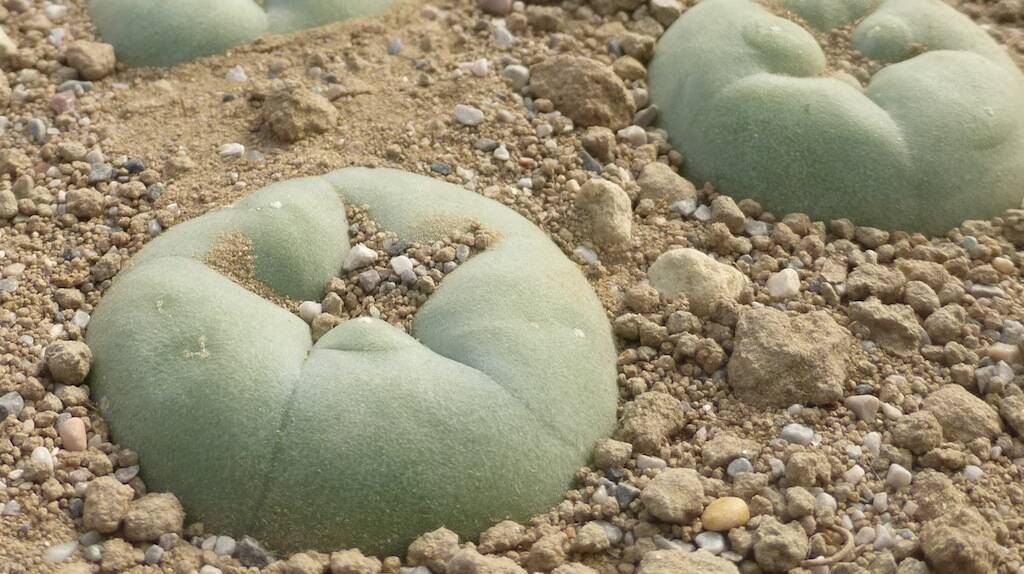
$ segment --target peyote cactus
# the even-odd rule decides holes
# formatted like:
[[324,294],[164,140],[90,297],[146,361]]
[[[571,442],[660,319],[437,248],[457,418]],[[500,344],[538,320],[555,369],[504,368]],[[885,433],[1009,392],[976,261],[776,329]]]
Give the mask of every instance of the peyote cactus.
[[[397,171],[357,168],[273,185],[234,205],[175,227],[140,252],[113,285],[94,313],[87,339],[95,357],[90,383],[117,441],[139,452],[148,485],[177,493],[189,512],[214,532],[255,535],[277,549],[358,547],[376,553],[401,553],[415,535],[444,525],[468,538],[505,517],[524,519],[559,500],[596,439],[611,433],[616,417],[615,348],[603,309],[583,275],[538,228],[502,205],[446,183]],[[431,242],[478,223],[495,236],[493,244],[449,274],[414,317],[412,337],[382,321],[363,318],[346,321],[313,343],[308,326],[301,319],[215,271],[209,258],[227,238],[242,238],[256,258],[251,275],[275,294],[292,298],[320,297],[328,280],[338,273],[349,247],[345,211],[339,196],[351,204],[367,206],[374,221],[408,241]]]
[[204,56],[220,53],[233,46],[251,41],[267,33],[286,33],[353,17],[381,12],[391,4],[391,0],[267,0],[263,6],[252,0],[90,0],[88,6],[90,14],[100,36],[115,47],[118,60],[134,66],[167,66]]
[[1024,185],[1024,77],[1004,50],[966,17],[938,0],[783,0],[782,5],[822,32],[852,25],[852,47],[874,62],[885,64],[864,87],[852,75],[833,68],[811,31],[752,0],[705,0],[678,19],[663,36],[650,69],[652,99],[660,109],[662,125],[686,157],[689,176],[701,182],[712,182],[722,193],[755,199],[776,213],[803,212],[817,218],[850,218],[860,224],[938,234],[968,218],[987,218],[1021,204]]

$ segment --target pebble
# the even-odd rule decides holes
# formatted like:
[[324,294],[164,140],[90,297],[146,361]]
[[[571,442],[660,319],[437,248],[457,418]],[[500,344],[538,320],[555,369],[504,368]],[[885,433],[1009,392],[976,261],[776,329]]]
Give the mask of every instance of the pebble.
[[726,471],[728,476],[735,477],[741,474],[753,472],[754,469],[752,463],[747,459],[742,457],[733,460],[728,465]]
[[2,512],[0,512],[0,515],[5,516],[15,516],[21,514],[21,506],[19,502],[15,500],[9,500],[3,507]]
[[11,415],[18,417],[25,406],[24,400],[18,392],[12,391],[0,396],[0,421]]
[[85,424],[78,416],[73,416],[66,421],[57,425],[57,432],[63,445],[63,449],[73,452],[81,452],[87,448],[85,429]]
[[244,68],[240,65],[232,68],[226,73],[225,78],[229,81],[237,83],[241,83],[247,81],[248,77],[246,72]]
[[145,551],[144,558],[144,563],[148,565],[154,565],[159,563],[162,559],[165,552],[165,549],[158,545],[150,545]]
[[844,473],[844,478],[849,484],[854,486],[860,483],[860,482],[864,477],[866,473],[864,469],[859,465],[855,465]]
[[222,570],[218,568],[208,564],[203,566],[203,567],[199,569],[198,574],[223,574]]
[[378,253],[361,242],[351,248],[346,256],[343,266],[346,271],[351,271],[365,267],[372,264],[378,260]]
[[508,83],[513,90],[518,91],[526,87],[529,81],[530,73],[527,67],[517,64],[510,64],[502,70],[501,75]]
[[39,446],[32,450],[30,457],[30,460],[37,464],[42,466],[52,473],[54,469],[54,463],[52,455],[49,449],[43,446]]
[[642,454],[637,456],[636,463],[637,469],[642,472],[651,469],[661,469],[667,467],[667,462],[661,458]]
[[983,470],[979,467],[975,465],[967,465],[964,469],[964,475],[966,479],[970,482],[976,482],[982,478],[985,474]]
[[236,543],[235,539],[229,536],[218,536],[213,547],[213,551],[219,556],[230,556],[234,554],[236,549]]
[[114,476],[117,480],[123,484],[126,484],[136,477],[139,473],[140,469],[138,465],[133,465],[131,466],[123,467],[116,470]]
[[71,541],[48,547],[44,553],[44,559],[48,562],[57,563],[65,561],[72,556],[78,547],[78,541]]
[[781,438],[791,443],[805,446],[811,444],[815,438],[814,430],[802,424],[792,423],[787,425],[782,429]]
[[86,561],[95,563],[102,561],[102,546],[99,544],[94,544],[89,546],[84,547],[82,551],[82,556]]
[[218,154],[222,159],[236,159],[242,157],[245,153],[246,149],[244,145],[239,143],[228,143],[219,147]]
[[503,16],[509,14],[512,9],[512,0],[478,0],[477,3],[480,9],[489,14],[497,16]]
[[897,489],[910,485],[913,479],[912,473],[901,465],[894,463],[890,465],[886,478],[886,484],[890,487]]
[[500,161],[508,161],[511,157],[510,153],[507,148],[504,144],[497,146],[493,151],[492,154],[494,158]]
[[323,307],[321,303],[313,301],[304,301],[299,305],[298,310],[299,317],[309,324],[319,315],[323,313]]
[[876,397],[872,395],[856,395],[845,398],[844,405],[854,414],[857,419],[870,423],[875,421],[878,412],[882,402]]
[[872,431],[865,436],[863,446],[866,451],[873,456],[878,456],[880,451],[882,438],[880,433]]
[[750,520],[750,511],[748,505],[742,498],[734,497],[723,497],[715,500],[706,507],[701,517],[703,527],[708,530],[718,532],[725,532],[744,525]]
[[454,115],[457,122],[466,126],[476,126],[482,124],[485,117],[483,111],[475,107],[459,104],[455,106]]
[[766,288],[770,296],[774,299],[788,299],[794,297],[799,294],[800,288],[800,279],[797,271],[790,268],[786,268],[770,276],[766,283]]
[[873,543],[876,537],[876,532],[874,528],[870,526],[863,526],[855,535],[854,540],[857,545],[865,545],[871,543]]
[[726,550],[726,541],[724,536],[718,532],[711,532],[705,531],[697,535],[694,540],[698,547],[714,555],[718,555]]

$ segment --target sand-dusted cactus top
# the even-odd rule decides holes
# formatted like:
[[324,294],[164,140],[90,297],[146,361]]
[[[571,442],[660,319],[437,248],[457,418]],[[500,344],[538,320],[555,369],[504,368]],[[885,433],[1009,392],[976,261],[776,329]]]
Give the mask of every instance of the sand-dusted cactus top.
[[[937,0],[784,0],[782,4],[814,27],[805,28],[787,17],[790,13],[749,0],[705,0],[678,19],[662,38],[650,70],[652,100],[659,106],[663,126],[686,157],[690,177],[711,182],[725,194],[756,199],[777,213],[802,212],[817,218],[850,218],[859,224],[940,233],[967,218],[987,218],[1020,204],[1024,189],[1024,77],[1004,50],[968,18]],[[868,59],[870,68],[880,68],[865,85],[830,61],[812,31],[850,27],[831,36],[832,40],[849,36],[852,47]]]
[[382,11],[391,4],[391,0],[266,0],[262,6],[254,0],[90,0],[88,6],[94,24],[100,36],[115,47],[118,60],[134,66],[165,66],[222,52],[233,46],[251,41],[267,33],[285,33]]
[[[615,351],[604,309],[582,274],[538,228],[502,205],[446,183],[392,170],[347,169],[321,177],[292,180],[270,186],[233,206],[177,226],[141,251],[99,304],[87,334],[94,356],[91,385],[118,441],[140,453],[150,487],[177,493],[191,516],[213,531],[256,536],[278,549],[361,547],[372,552],[399,553],[414,536],[442,525],[470,537],[504,517],[524,519],[558,501],[597,439],[612,432],[616,414]],[[314,342],[303,320],[227,278],[206,263],[228,241],[247,243],[256,261],[251,275],[277,295],[298,298],[320,297],[328,279],[338,274],[349,248],[345,210],[339,199],[367,207],[375,222],[409,241],[434,241],[477,223],[495,236],[493,244],[452,271],[414,317],[411,336],[384,322],[367,318],[348,320]]]

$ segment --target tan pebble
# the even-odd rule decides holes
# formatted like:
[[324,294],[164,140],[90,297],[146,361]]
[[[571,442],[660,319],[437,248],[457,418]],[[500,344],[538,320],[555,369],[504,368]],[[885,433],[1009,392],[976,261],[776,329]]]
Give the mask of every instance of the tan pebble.
[[1011,275],[1015,273],[1015,265],[1011,260],[1004,257],[997,257],[992,260],[991,265],[1002,274]]
[[58,430],[60,436],[63,442],[63,448],[68,451],[75,452],[81,452],[87,450],[87,441],[86,428],[82,419],[78,418],[70,418],[59,425]]
[[750,511],[747,504],[743,499],[735,497],[723,497],[714,501],[706,507],[702,515],[702,523],[705,530],[724,532],[746,524],[750,518]]

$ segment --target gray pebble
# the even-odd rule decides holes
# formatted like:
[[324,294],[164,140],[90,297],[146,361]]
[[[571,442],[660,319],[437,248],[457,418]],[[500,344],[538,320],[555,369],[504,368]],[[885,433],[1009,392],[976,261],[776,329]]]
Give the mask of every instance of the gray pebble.
[[727,472],[728,476],[733,477],[737,476],[741,474],[753,472],[754,468],[749,460],[741,457],[734,460],[727,465]]
[[358,276],[358,284],[365,294],[368,294],[374,292],[380,284],[382,279],[379,272],[375,269],[372,269],[361,272]]
[[37,145],[42,145],[46,143],[48,139],[48,129],[44,121],[37,118],[31,118],[26,125],[26,131],[30,140]]
[[79,539],[79,543],[83,546],[90,546],[98,544],[102,541],[102,537],[100,533],[96,531],[90,531],[83,534]]
[[236,557],[243,566],[258,568],[264,568],[270,564],[273,560],[272,554],[262,547],[260,543],[252,537],[244,536],[238,543],[236,549]]
[[475,107],[461,104],[455,105],[454,114],[456,121],[462,125],[469,126],[477,126],[484,122],[485,116],[483,111]]
[[89,183],[93,184],[110,181],[114,178],[115,172],[114,168],[110,164],[102,163],[98,163],[93,166],[89,175]]
[[0,397],[0,421],[11,415],[18,417],[24,408],[24,400],[18,392],[12,391]]
[[82,556],[86,561],[95,563],[102,561],[102,546],[98,544],[93,544],[82,549]]
[[115,478],[123,484],[126,484],[138,475],[140,466],[134,465],[117,469],[114,474]]
[[151,545],[146,550],[144,556],[144,562],[148,565],[153,565],[158,564],[162,559],[165,551],[160,545]]
[[229,536],[217,536],[213,549],[213,551],[220,556],[231,556],[235,553],[236,547],[236,543],[235,539]]
[[811,444],[815,437],[814,430],[806,426],[796,423],[792,423],[787,425],[782,429],[781,438],[791,443],[805,446]]

